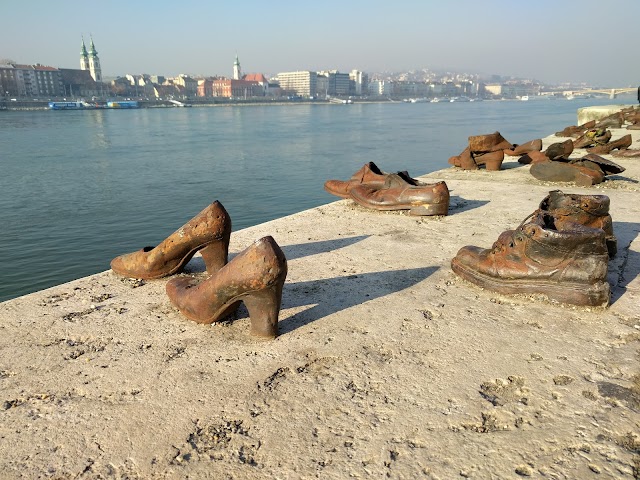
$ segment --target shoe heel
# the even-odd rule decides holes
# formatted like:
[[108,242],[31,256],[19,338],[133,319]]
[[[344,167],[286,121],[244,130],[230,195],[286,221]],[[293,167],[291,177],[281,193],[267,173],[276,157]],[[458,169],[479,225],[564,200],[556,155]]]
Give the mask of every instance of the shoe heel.
[[278,317],[280,309],[284,279],[272,286],[256,292],[253,292],[242,298],[249,312],[251,324],[251,334],[257,336],[267,338],[275,338],[278,334]]
[[230,239],[230,234],[226,234],[222,239],[208,244],[200,250],[201,255],[203,259],[208,273],[211,274],[215,273],[227,264],[229,243]]

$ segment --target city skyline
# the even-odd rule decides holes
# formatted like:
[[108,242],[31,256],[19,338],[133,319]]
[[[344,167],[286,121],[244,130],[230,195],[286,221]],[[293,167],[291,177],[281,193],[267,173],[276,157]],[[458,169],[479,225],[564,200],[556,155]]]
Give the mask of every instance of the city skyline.
[[617,87],[638,85],[640,73],[628,49],[608,40],[612,28],[640,14],[640,3],[633,0],[615,0],[605,5],[591,0],[578,3],[543,0],[525,3],[501,0],[479,3],[466,0],[457,1],[455,11],[441,3],[402,0],[393,3],[376,1],[326,2],[320,7],[285,1],[267,5],[250,0],[237,5],[209,5],[187,0],[178,6],[166,1],[128,3],[116,0],[101,9],[76,0],[56,4],[41,0],[11,6],[5,13],[14,18],[28,18],[28,29],[35,35],[24,35],[25,25],[18,21],[5,22],[0,33],[1,57],[28,64],[36,63],[65,68],[78,68],[81,35],[93,37],[100,54],[103,76],[114,77],[129,73],[215,75],[232,76],[233,59],[238,55],[244,72],[275,73],[288,71],[337,69],[344,72],[354,69],[370,72],[413,70],[426,67],[438,70],[465,71],[485,75],[518,76],[553,84],[585,82],[596,85]]

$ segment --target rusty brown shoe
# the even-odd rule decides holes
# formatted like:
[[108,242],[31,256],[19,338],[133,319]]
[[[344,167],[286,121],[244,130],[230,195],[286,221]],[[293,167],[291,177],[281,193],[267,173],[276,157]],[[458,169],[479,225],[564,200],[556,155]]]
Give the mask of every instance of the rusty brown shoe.
[[565,182],[574,183],[580,186],[589,186],[602,183],[605,177],[604,172],[595,164],[591,162],[585,162],[579,161],[568,163],[560,161],[549,161],[531,164],[530,174],[539,180],[553,182]]
[[337,180],[327,180],[324,185],[324,189],[329,193],[344,198],[349,198],[349,193],[352,188],[361,184],[384,184],[386,177],[389,173],[383,171],[373,162],[369,162],[360,169],[347,181]]
[[481,287],[504,294],[542,294],[553,300],[563,303],[588,306],[605,306],[609,303],[610,289],[606,279],[608,262],[604,231],[599,228],[592,228],[576,223],[565,222],[559,225],[552,214],[543,213],[533,217],[529,223],[520,226],[512,233],[510,242],[497,242],[491,250],[472,246],[462,247],[451,263],[453,271],[461,277]]
[[266,236],[256,241],[216,273],[199,283],[195,279],[188,277],[176,277],[167,282],[166,291],[170,300],[185,317],[198,323],[210,324],[219,320],[235,311],[240,302],[244,302],[249,312],[251,324],[251,335],[274,339],[278,333],[278,317],[281,305],[282,289],[287,273],[287,262],[283,252],[271,236]]
[[468,144],[469,148],[472,153],[483,152],[493,152],[499,150],[510,150],[514,148],[514,145],[507,141],[498,131],[491,134],[487,134],[471,136],[468,137]]
[[364,184],[351,189],[351,198],[357,203],[364,207],[376,210],[409,210],[409,215],[447,215],[450,201],[449,189],[444,181],[433,184],[422,184],[405,176],[392,174],[387,177],[384,185],[376,185]]
[[231,231],[231,218],[220,202],[216,201],[206,208],[157,246],[147,246],[138,251],[116,257],[111,262],[111,269],[117,274],[131,278],[148,279],[157,279],[179,272],[186,265],[196,252],[200,251],[208,272],[214,273],[227,263],[228,248]]

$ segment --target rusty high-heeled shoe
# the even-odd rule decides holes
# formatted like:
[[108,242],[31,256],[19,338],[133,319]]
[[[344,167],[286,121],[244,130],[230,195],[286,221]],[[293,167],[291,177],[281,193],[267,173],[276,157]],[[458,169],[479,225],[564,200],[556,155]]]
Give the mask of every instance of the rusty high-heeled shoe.
[[184,316],[198,323],[211,324],[234,312],[240,302],[244,302],[249,312],[251,324],[251,334],[268,338],[276,338],[278,331],[278,316],[281,304],[282,290],[287,273],[287,263],[283,252],[271,236],[267,236],[256,241],[217,272],[198,284],[192,277],[175,277],[166,284],[166,291],[172,304],[177,307]]
[[227,261],[229,240],[231,232],[231,218],[220,202],[216,201],[203,210],[157,246],[147,246],[138,251],[116,257],[111,262],[111,269],[117,274],[132,278],[149,279],[158,279],[178,272],[186,265],[196,252],[200,251],[208,272],[213,274],[225,265]]

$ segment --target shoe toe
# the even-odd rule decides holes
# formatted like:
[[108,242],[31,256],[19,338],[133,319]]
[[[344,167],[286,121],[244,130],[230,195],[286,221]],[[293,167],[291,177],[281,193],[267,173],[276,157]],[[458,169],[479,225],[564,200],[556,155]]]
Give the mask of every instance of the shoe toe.
[[329,193],[340,197],[347,198],[349,197],[349,190],[350,182],[346,181],[336,180],[327,180],[324,184],[324,189]]

